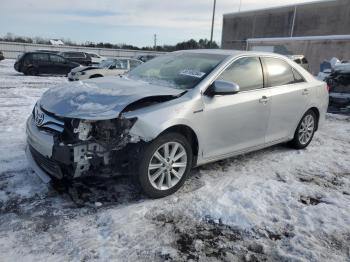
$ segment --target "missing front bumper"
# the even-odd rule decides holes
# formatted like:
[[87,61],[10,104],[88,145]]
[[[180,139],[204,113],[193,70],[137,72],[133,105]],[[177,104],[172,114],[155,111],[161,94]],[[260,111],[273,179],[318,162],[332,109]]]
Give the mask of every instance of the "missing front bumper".
[[49,183],[51,180],[50,176],[47,175],[39,166],[35,161],[29,149],[29,146],[27,146],[25,150],[26,155],[27,159],[28,162],[30,167],[39,178],[45,183]]

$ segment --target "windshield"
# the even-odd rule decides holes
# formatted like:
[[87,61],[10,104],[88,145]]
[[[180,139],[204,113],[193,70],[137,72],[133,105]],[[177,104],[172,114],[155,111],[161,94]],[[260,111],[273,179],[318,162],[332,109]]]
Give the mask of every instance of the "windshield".
[[145,81],[149,83],[180,89],[190,89],[194,87],[212,71],[218,64],[224,60],[227,56],[224,55],[210,54],[188,53],[176,53],[160,56],[133,69],[128,75],[129,78]]

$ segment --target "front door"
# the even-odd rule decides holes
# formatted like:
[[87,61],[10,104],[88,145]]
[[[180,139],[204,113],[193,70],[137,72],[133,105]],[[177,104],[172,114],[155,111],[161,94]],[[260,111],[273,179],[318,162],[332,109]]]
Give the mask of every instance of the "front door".
[[203,95],[204,110],[203,115],[206,125],[203,131],[205,143],[203,150],[203,156],[208,159],[215,158],[242,151],[259,146],[264,145],[266,131],[269,120],[270,108],[271,107],[269,90],[264,89],[263,73],[259,57],[243,57],[233,62],[217,79],[237,83],[240,87],[240,92],[229,95],[219,95],[211,96]]

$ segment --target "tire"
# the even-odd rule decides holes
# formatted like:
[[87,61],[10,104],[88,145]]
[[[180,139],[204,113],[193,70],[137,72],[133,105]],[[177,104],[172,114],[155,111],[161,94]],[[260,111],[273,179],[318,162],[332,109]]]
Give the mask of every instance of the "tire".
[[296,130],[294,134],[294,138],[293,139],[290,143],[291,146],[296,149],[303,149],[305,148],[309,145],[313,138],[317,125],[317,118],[315,113],[311,109],[304,114],[304,115],[300,121]]
[[37,70],[33,67],[28,68],[25,72],[25,75],[34,76],[36,76],[38,74]]
[[[192,149],[188,140],[180,134],[174,132],[161,135],[149,144],[145,145],[138,159],[134,180],[144,193],[151,198],[159,198],[167,196],[176,192],[184,183],[189,173],[192,166],[193,156]],[[159,158],[159,154],[166,162],[162,162]],[[168,147],[168,154],[167,154],[164,147]],[[169,159],[165,159],[166,154]],[[171,156],[175,154],[175,158]],[[175,159],[180,156],[182,156],[178,159]]]

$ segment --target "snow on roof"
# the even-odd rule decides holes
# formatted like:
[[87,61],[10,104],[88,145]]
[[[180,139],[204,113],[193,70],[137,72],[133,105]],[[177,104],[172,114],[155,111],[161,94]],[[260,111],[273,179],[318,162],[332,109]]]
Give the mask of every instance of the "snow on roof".
[[62,40],[56,39],[52,39],[50,40],[49,40],[51,45],[64,45],[64,42]]

